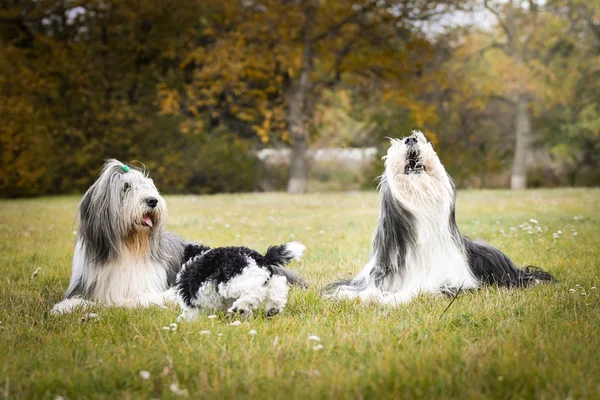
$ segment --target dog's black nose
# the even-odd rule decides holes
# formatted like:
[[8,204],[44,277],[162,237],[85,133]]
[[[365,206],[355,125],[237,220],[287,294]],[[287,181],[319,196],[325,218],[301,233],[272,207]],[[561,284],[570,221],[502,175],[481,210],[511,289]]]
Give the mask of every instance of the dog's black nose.
[[405,139],[405,144],[408,146],[413,146],[417,144],[418,142],[417,138],[415,137],[409,137]]
[[157,206],[158,200],[157,198],[153,197],[149,197],[147,198],[146,199],[146,203],[149,207],[154,208]]

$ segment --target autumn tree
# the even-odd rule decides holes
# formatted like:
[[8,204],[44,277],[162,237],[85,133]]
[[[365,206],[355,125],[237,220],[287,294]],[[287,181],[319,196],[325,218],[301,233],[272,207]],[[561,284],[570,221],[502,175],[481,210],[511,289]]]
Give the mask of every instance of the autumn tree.
[[183,56],[180,64],[185,77],[179,82],[167,83],[161,87],[161,103],[163,111],[183,114],[189,117],[182,129],[200,131],[208,125],[213,126],[224,123],[244,134],[249,128],[265,142],[277,138],[290,143],[292,150],[288,191],[296,194],[306,190],[307,163],[306,153],[314,123],[314,112],[325,89],[331,89],[343,81],[358,85],[380,81],[382,90],[397,90],[397,96],[408,107],[416,97],[399,89],[402,85],[387,84],[392,81],[408,85],[411,81],[418,78],[424,66],[423,55],[428,53],[429,43],[420,35],[416,23],[433,17],[456,6],[459,2],[430,0],[377,1],[369,0],[360,2],[301,0],[295,1],[266,0],[262,1],[206,1],[211,10],[206,19],[202,43]]

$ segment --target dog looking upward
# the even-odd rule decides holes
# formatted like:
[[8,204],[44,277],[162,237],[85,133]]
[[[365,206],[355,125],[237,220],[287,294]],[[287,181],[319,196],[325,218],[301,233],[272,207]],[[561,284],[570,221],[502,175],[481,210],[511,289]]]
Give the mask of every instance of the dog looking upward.
[[460,233],[455,218],[455,188],[433,148],[421,132],[414,131],[412,135],[399,139],[393,139],[385,157],[385,169],[379,186],[381,202],[378,224],[374,235],[370,257],[366,265],[353,280],[334,283],[327,288],[332,296],[343,298],[357,298],[389,304],[406,303],[420,293],[452,293],[461,289],[473,289],[485,284],[493,284],[510,287],[521,287],[540,282],[554,280],[551,274],[531,266],[524,270],[517,268],[511,260],[499,250],[486,243],[474,241]]

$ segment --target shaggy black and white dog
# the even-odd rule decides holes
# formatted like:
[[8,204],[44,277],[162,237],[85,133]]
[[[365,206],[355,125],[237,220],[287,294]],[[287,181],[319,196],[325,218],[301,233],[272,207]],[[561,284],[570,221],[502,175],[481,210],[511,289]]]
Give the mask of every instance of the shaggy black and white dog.
[[[184,248],[189,242],[175,235],[164,231],[167,214],[166,202],[161,196],[153,182],[144,172],[112,159],[106,161],[98,179],[86,192],[78,208],[79,219],[70,284],[63,300],[52,308],[53,313],[71,312],[75,307],[94,302],[109,305],[130,307],[162,304],[167,300],[176,302],[176,294],[172,287],[184,259]],[[278,273],[287,277],[291,283],[301,282],[299,276],[284,268],[279,268]]]
[[281,268],[290,261],[300,259],[306,247],[297,241],[278,246],[270,246],[264,256],[253,250],[245,247],[231,247],[211,248],[200,245],[188,245],[185,249],[185,261],[178,275],[176,288],[183,312],[179,319],[194,320],[201,310],[226,310],[230,313],[237,313],[249,316],[260,306],[264,305],[268,316],[273,316],[282,311],[286,304],[289,288],[286,277],[280,274]]
[[70,312],[74,307],[91,302],[120,306],[146,306],[152,304],[163,304],[165,300],[175,300],[174,292],[167,290],[174,284],[176,275],[180,268],[186,243],[183,239],[164,231],[167,214],[166,203],[149,177],[141,171],[113,159],[106,161],[97,181],[88,189],[78,207],[79,221],[70,283],[63,301],[54,306],[53,313]]
[[524,270],[517,268],[511,260],[499,250],[486,243],[473,241],[460,233],[455,220],[455,189],[452,181],[446,172],[432,146],[421,132],[415,131],[409,137],[393,140],[385,158],[385,170],[381,178],[380,187],[381,204],[378,224],[374,235],[370,257],[366,265],[353,280],[336,283],[328,287],[331,295],[340,298],[357,298],[389,304],[406,303],[420,293],[454,293],[460,289],[473,289],[485,284],[493,284],[510,287],[521,287],[540,282],[554,280],[551,274],[531,266]]

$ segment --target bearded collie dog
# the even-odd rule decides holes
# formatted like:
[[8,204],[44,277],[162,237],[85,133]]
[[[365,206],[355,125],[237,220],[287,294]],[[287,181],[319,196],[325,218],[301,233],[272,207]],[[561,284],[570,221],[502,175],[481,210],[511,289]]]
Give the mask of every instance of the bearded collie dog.
[[[145,172],[110,158],[106,161],[98,179],[86,192],[78,207],[78,228],[70,283],[63,300],[52,308],[52,314],[67,313],[80,306],[84,306],[94,302],[106,305],[131,307],[138,306],[161,305],[167,300],[176,302],[177,298],[173,286],[184,259],[184,249],[189,242],[173,234],[164,231],[167,214],[167,206],[153,182]],[[278,268],[279,273],[295,283],[301,279],[295,274],[282,267]]]
[[184,255],[185,261],[177,278],[176,288],[183,312],[178,319],[192,320],[196,318],[201,310],[208,311],[225,310],[229,313],[251,316],[256,309],[264,304],[267,316],[273,316],[281,312],[286,305],[289,288],[287,278],[280,274],[281,268],[289,262],[300,258],[306,247],[297,241],[279,246],[270,246],[264,256],[253,250],[245,247],[229,247],[211,248],[200,245],[187,245]]
[[412,135],[399,139],[392,139],[385,159],[385,168],[379,187],[381,201],[379,218],[372,242],[372,248],[368,262],[353,280],[334,283],[325,290],[329,296],[341,298],[356,298],[388,304],[399,304],[408,302],[420,293],[452,294],[464,289],[475,289],[487,284],[508,287],[521,287],[554,280],[553,276],[536,267],[519,268],[501,251],[484,242],[474,241],[460,233],[455,220],[455,187],[433,148],[420,131],[413,131]]

